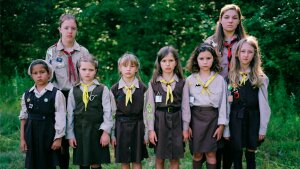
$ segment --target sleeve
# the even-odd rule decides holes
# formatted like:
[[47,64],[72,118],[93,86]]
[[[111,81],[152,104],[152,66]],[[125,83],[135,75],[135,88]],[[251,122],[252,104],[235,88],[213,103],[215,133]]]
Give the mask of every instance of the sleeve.
[[19,119],[22,120],[23,119],[27,119],[28,117],[27,108],[25,102],[25,92],[22,96],[21,103],[21,110],[19,115]]
[[67,130],[66,139],[70,139],[75,138],[74,131],[74,111],[76,104],[75,106],[75,101],[73,91],[73,87],[69,92],[68,98],[67,109]]
[[57,91],[55,99],[55,127],[55,136],[54,140],[58,138],[60,138],[64,136],[65,135],[66,125],[66,101],[64,96],[62,92],[58,90]]
[[47,49],[46,54],[45,60],[49,63],[52,64],[51,61],[52,63],[53,52],[51,47]]
[[105,85],[104,87],[102,96],[102,100],[103,112],[104,113],[103,118],[104,120],[102,124],[101,124],[99,129],[100,129],[107,132],[107,133],[111,133],[111,130],[113,126],[112,112],[110,100],[110,93],[107,87]]
[[[226,123],[223,133],[223,137],[230,137],[229,123],[230,117],[230,108],[231,104],[228,99],[229,96],[231,96],[231,91],[227,89],[226,88],[227,93],[226,96],[227,94],[226,107]],[[227,87],[227,82],[226,85]]]
[[266,75],[263,81],[263,85],[259,88],[258,97],[259,102],[260,118],[260,123],[259,134],[262,135],[266,135],[267,128],[270,117],[271,112],[268,101],[268,85],[269,81]]
[[221,86],[222,90],[218,108],[219,109],[218,124],[219,125],[223,125],[221,124],[226,125],[227,123],[227,107],[226,109],[227,105],[227,96],[226,83],[224,79],[222,78],[221,82]]
[[148,131],[153,130],[154,130],[154,125],[155,115],[154,117],[155,109],[154,92],[152,86],[150,82],[149,83],[145,101],[146,108],[144,110],[144,116],[145,126],[147,126],[148,130]]
[[183,129],[185,131],[187,131],[189,128],[189,124],[191,119],[191,115],[189,101],[189,92],[188,83],[186,80],[184,87],[183,86],[182,102],[181,106],[182,112]]
[[115,120],[116,112],[117,108],[115,98],[112,92],[110,90],[110,98],[111,104],[112,116],[113,124],[111,134],[111,138],[114,139],[115,139]]
[[148,96],[148,90],[147,90],[144,95],[144,99],[143,112],[143,118],[145,129],[144,140],[148,140],[148,132],[147,117],[147,105],[146,101]]

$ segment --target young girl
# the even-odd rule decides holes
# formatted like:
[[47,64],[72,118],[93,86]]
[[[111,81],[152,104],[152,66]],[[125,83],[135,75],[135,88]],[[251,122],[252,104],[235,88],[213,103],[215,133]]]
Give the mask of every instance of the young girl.
[[118,60],[118,68],[121,75],[121,78],[118,83],[114,84],[111,89],[111,98],[112,104],[113,114],[115,114],[115,138],[113,133],[112,140],[112,144],[115,148],[116,163],[122,163],[121,166],[122,169],[130,169],[130,163],[132,163],[132,168],[137,169],[141,169],[142,167],[141,162],[143,159],[148,157],[146,146],[144,139],[145,129],[143,118],[144,95],[147,89],[143,82],[139,79],[138,72],[140,64],[136,56],[132,54],[126,53]]
[[179,168],[179,159],[184,157],[184,146],[183,142],[188,139],[188,130],[190,119],[190,115],[188,87],[184,79],[177,51],[171,46],[165,46],[159,50],[155,64],[155,69],[148,89],[146,107],[147,111],[145,113],[146,121],[149,132],[149,140],[154,146],[156,157],[156,169],[164,169],[164,159],[170,159],[170,168]]
[[[229,126],[230,130],[230,139],[232,147],[234,151],[233,155],[234,159],[234,168],[238,169],[242,169],[242,162],[243,148],[246,148],[245,153],[247,164],[247,168],[250,169],[256,168],[255,159],[255,151],[265,137],[270,116],[270,108],[268,102],[268,94],[267,90],[268,84],[268,78],[264,73],[261,66],[261,57],[257,41],[255,37],[250,36],[239,41],[235,54],[231,63],[231,68],[229,74],[229,81],[231,85],[229,88],[231,90],[233,98],[231,105]],[[229,137],[228,133],[224,131],[224,137]]]
[[191,119],[191,127],[190,131],[191,139],[191,146],[193,154],[193,169],[202,168],[202,159],[204,153],[207,161],[206,166],[207,169],[216,169],[216,161],[217,141],[221,139],[224,127],[226,124],[226,83],[223,77],[218,74],[220,70],[219,61],[216,53],[212,45],[205,43],[203,43],[194,50],[188,62],[187,67],[192,74],[188,77],[186,81],[189,85],[190,102],[192,118]]
[[33,87],[25,92],[22,97],[20,116],[19,117],[21,121],[20,140],[20,148],[22,152],[26,152],[25,169],[37,169],[41,168],[50,169],[54,169],[58,164],[58,151],[55,150],[60,149],[62,137],[64,136],[66,123],[66,117],[65,98],[62,93],[49,82],[54,74],[51,66],[47,64],[47,62],[39,59],[32,62],[29,67],[28,74],[31,76],[35,83]]
[[[220,65],[223,69],[218,73],[222,76],[228,81],[228,74],[230,66],[230,62],[232,55],[235,50],[237,46],[238,41],[246,36],[246,34],[242,22],[243,17],[240,9],[238,5],[232,4],[226,4],[221,10],[219,15],[219,19],[216,25],[216,29],[214,35],[208,38],[205,42],[213,45],[216,50],[217,55],[219,55]],[[232,165],[232,158],[229,141],[222,139],[218,142],[217,159],[217,168],[220,169],[222,160],[223,160],[223,169],[230,169]]]
[[[82,46],[77,43],[75,39],[77,32],[77,28],[78,24],[76,18],[71,14],[62,14],[59,19],[59,25],[58,29],[60,33],[60,38],[58,42],[52,46],[48,48],[46,55],[46,61],[50,63],[53,67],[54,71],[54,77],[52,81],[55,87],[61,90],[65,97],[68,98],[69,91],[73,86],[79,82],[79,76],[77,70],[76,65],[79,59],[84,56],[88,56],[88,50]],[[59,157],[59,164],[61,169],[68,169],[69,163],[69,145],[67,139],[63,138],[62,141],[62,146],[61,153]]]
[[221,59],[220,60],[220,66],[222,67],[222,71],[219,74],[225,78],[227,78],[229,69],[230,68],[230,64],[229,64],[232,57],[232,53],[235,51],[238,41],[246,36],[246,35],[242,22],[243,17],[240,9],[238,5],[232,4],[227,4],[222,8],[220,12],[219,19],[216,25],[216,32],[204,42],[209,43],[213,45],[216,50],[217,53]]
[[67,130],[67,138],[71,147],[73,148],[73,163],[76,165],[80,165],[80,169],[89,169],[89,167],[94,168],[101,168],[101,164],[110,162],[109,146],[108,145],[110,141],[109,134],[113,125],[111,112],[110,97],[108,88],[102,84],[99,83],[95,78],[98,68],[98,62],[90,56],[90,57],[79,59],[78,65],[81,82],[79,83],[70,90],[68,101]]

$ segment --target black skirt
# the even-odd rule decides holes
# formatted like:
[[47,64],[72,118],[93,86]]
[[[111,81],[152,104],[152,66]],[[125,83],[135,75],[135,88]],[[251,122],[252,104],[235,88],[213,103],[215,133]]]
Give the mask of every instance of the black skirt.
[[255,150],[261,143],[262,142],[258,141],[260,116],[259,112],[256,110],[252,110],[240,109],[239,111],[233,110],[231,111],[229,124],[231,136],[230,137],[231,145],[234,150],[240,150],[243,148],[247,148]]
[[191,124],[190,124],[192,131],[193,136],[189,144],[190,144],[191,152],[196,153],[215,152],[217,149],[217,139],[213,137],[213,135],[217,128],[218,116],[218,110],[217,108],[209,107],[205,107],[193,106],[191,109],[192,116],[191,117]]
[[145,158],[148,158],[148,154],[147,151],[146,146],[144,143],[144,139],[145,127],[142,119],[137,119],[123,118],[121,117],[116,119],[116,127],[115,131],[116,135],[116,140],[117,144],[115,149],[116,163],[130,163],[134,162],[139,163]]
[[55,132],[53,121],[53,120],[47,118],[43,120],[35,120],[27,119],[25,126],[25,139],[27,146],[28,149],[26,153],[25,168],[30,169],[34,169],[43,168],[47,169],[49,168],[53,168],[58,165],[58,151],[55,151],[51,149],[54,140]]

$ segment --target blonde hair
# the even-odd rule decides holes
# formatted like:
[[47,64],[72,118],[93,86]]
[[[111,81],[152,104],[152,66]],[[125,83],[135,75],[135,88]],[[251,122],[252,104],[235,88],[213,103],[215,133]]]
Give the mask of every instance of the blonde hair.
[[263,81],[262,77],[265,76],[261,66],[262,62],[261,61],[261,55],[257,39],[253,36],[248,36],[238,42],[236,51],[234,52],[234,56],[231,61],[229,75],[228,74],[230,84],[239,84],[239,73],[241,69],[239,58],[240,51],[242,47],[242,45],[246,43],[250,45],[254,48],[254,56],[249,65],[251,70],[250,69],[249,79],[252,85],[252,86],[259,87],[262,85]]
[[81,65],[81,62],[86,62],[91,63],[95,68],[97,72],[98,70],[98,62],[96,58],[92,55],[90,54],[88,54],[80,58],[78,62],[77,63],[77,68],[79,69]]
[[67,20],[74,20],[76,24],[77,27],[78,25],[78,24],[77,20],[74,15],[70,14],[62,14],[59,19],[59,24],[58,22],[60,28],[61,27],[62,23]]
[[[118,60],[118,71],[120,75],[121,76],[122,76],[121,72],[119,68],[121,67],[119,66],[127,66],[129,64],[131,65],[132,64],[136,66],[137,68],[137,70],[141,69],[140,68],[140,63],[138,59],[134,54],[127,52],[121,56]],[[139,80],[141,80],[139,75],[139,71],[138,71],[137,71],[135,75]]]

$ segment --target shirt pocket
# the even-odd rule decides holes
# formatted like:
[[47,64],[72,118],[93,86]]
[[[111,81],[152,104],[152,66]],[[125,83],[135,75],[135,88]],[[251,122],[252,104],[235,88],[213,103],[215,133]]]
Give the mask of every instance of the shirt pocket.
[[221,101],[222,94],[222,90],[220,89],[210,89],[210,99],[214,106],[215,105],[219,105],[220,99]]
[[58,57],[54,59],[52,63],[52,67],[53,66],[56,78],[60,79],[64,79],[67,75],[67,66],[66,62],[63,57]]

